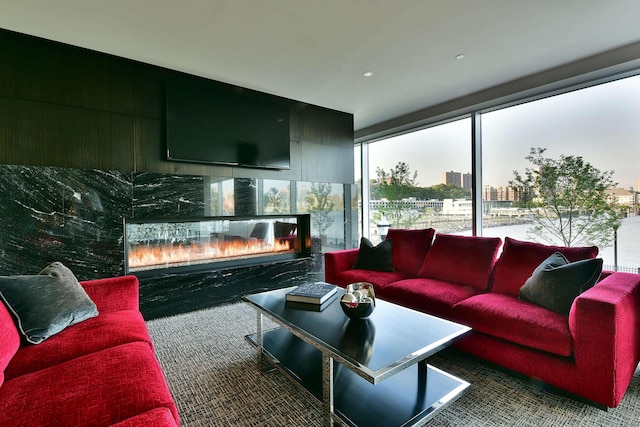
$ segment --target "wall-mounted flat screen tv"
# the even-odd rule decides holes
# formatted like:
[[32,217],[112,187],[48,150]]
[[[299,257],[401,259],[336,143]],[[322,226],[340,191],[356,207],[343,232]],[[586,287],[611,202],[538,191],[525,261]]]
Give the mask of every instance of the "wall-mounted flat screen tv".
[[274,169],[290,169],[290,137],[289,118],[290,100],[234,86],[196,78],[177,78],[167,83],[166,99],[167,103],[166,118],[167,156],[169,160]]

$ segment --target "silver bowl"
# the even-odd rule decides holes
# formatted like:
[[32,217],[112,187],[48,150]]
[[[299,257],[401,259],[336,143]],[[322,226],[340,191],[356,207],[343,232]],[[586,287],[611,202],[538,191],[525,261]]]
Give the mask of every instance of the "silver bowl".
[[344,313],[351,319],[365,319],[375,310],[375,293],[373,284],[366,282],[359,282],[347,285],[345,292],[340,301],[340,305]]

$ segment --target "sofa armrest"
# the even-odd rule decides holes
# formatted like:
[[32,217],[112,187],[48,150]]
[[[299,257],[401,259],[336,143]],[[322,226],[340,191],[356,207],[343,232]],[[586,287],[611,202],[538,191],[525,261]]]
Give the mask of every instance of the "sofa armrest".
[[333,284],[337,284],[336,278],[336,274],[340,272],[350,270],[354,264],[357,258],[359,249],[355,248],[353,249],[349,249],[324,253],[325,263],[325,281]]
[[628,387],[640,359],[640,274],[623,273],[617,272],[608,275],[593,287],[576,298],[570,312],[569,325],[574,342],[574,355],[576,364],[580,369],[590,373],[585,380],[599,384],[606,383],[607,389],[614,391],[614,396],[609,396],[612,400],[608,406],[613,407],[617,405]]
[[128,275],[130,276],[123,276],[85,281],[80,282],[80,283],[89,296],[95,303],[100,313],[110,312],[122,310],[139,310],[139,284],[136,276]]

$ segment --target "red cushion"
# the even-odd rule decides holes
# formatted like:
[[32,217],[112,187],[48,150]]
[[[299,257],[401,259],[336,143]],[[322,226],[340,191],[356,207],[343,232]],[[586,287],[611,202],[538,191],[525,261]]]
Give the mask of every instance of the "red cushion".
[[112,427],[177,427],[177,424],[171,412],[168,408],[157,408],[113,425]]
[[21,343],[21,339],[12,317],[5,305],[0,302],[0,385],[2,385],[4,378],[4,373],[5,369],[16,353]]
[[393,283],[382,289],[376,294],[384,299],[415,310],[446,318],[451,318],[452,307],[457,303],[477,293],[477,290],[471,287],[454,284],[432,279],[422,278],[414,278]]
[[519,300],[509,295],[493,293],[487,293],[474,296],[458,303],[453,308],[453,318],[457,321],[471,327],[474,331],[494,336],[525,346],[563,356],[570,356],[572,352],[572,340],[567,317],[525,301]]
[[333,284],[345,287],[349,284],[359,282],[368,282],[374,284],[376,287],[385,285],[390,283],[408,278],[413,276],[406,273],[398,271],[390,272],[384,272],[369,270],[354,269],[350,270],[344,271],[335,274],[334,277]]
[[357,258],[359,252],[357,248],[349,249],[330,252],[325,253],[324,257],[325,271],[325,281],[332,284],[341,285],[338,281],[337,274],[351,269]]
[[562,253],[567,259],[570,262],[596,257],[598,253],[598,248],[594,246],[588,247],[565,247],[544,245],[538,243],[521,241],[507,237],[500,257],[496,263],[493,278],[492,292],[502,293],[514,296],[518,296],[520,289],[531,275],[537,266],[556,251]]
[[83,281],[80,283],[91,299],[96,304],[99,313],[103,313],[122,310],[139,310],[139,283],[137,277],[132,275],[121,276]]
[[443,234],[438,234],[431,248],[428,252],[418,275],[424,277],[470,286],[479,290],[486,290],[489,285],[489,280],[501,243],[501,238],[463,236]]
[[0,389],[0,426],[89,426],[99,427],[108,426],[160,407],[170,408],[175,420],[179,419],[177,411],[159,364],[148,344],[137,342],[114,347],[6,381]]
[[37,345],[27,345],[20,348],[7,368],[5,373],[7,380],[22,375],[42,369],[82,356],[111,347],[130,342],[142,341],[152,346],[151,339],[141,314],[137,311],[123,311],[102,314],[72,326],[53,337]]
[[425,257],[431,245],[435,231],[432,227],[428,229],[411,230],[403,229],[390,229],[386,238],[392,240],[393,246],[392,259],[392,263],[395,270],[417,275],[421,267]]

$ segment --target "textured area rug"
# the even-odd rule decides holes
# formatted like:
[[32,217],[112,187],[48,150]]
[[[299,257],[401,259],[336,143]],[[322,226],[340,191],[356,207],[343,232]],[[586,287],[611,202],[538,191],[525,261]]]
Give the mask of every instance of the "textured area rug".
[[[322,426],[319,404],[279,371],[262,372],[258,369],[255,349],[243,337],[256,331],[256,312],[249,304],[239,303],[147,322],[160,360],[179,410],[183,427],[226,426]],[[429,426],[640,426],[640,369],[636,374],[620,406],[606,411],[542,389],[538,385],[508,374],[456,351],[446,350],[430,359],[430,363],[471,383],[461,397],[430,421]]]

